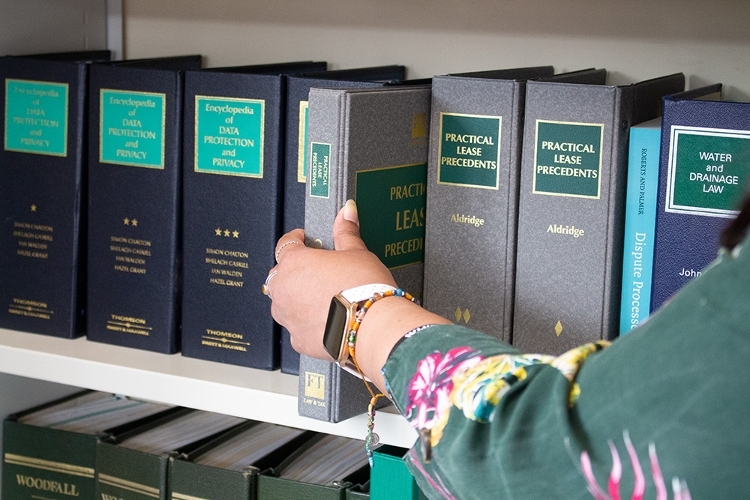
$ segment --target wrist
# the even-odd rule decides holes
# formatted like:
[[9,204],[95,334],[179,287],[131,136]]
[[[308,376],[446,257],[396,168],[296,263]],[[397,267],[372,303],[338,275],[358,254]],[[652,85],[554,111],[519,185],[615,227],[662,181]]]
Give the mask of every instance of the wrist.
[[358,332],[355,349],[355,355],[358,363],[364,374],[374,382],[382,390],[384,386],[381,371],[393,348],[404,335],[421,326],[433,324],[452,324],[449,320],[428,311],[415,303],[394,297],[387,297],[373,304],[363,319]]

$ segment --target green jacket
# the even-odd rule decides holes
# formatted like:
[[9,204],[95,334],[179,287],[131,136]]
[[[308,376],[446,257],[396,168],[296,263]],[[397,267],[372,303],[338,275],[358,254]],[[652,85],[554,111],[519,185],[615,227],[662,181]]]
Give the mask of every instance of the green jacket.
[[590,344],[558,357],[527,355],[496,339],[459,326],[431,326],[401,341],[393,350],[383,370],[392,400],[422,436],[404,460],[429,498],[488,499],[701,499],[750,499],[750,250],[722,251],[717,260],[637,329],[611,343]]

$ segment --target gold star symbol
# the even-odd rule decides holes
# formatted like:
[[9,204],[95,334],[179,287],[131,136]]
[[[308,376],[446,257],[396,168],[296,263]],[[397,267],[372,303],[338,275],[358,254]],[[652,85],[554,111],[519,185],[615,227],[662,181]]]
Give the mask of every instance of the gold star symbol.
[[36,212],[37,208],[38,207],[34,204],[32,204],[30,208],[31,212]]
[[233,234],[232,232],[234,238],[238,238],[239,236],[239,232],[235,230],[234,232],[233,230]]
[[224,230],[224,235],[225,237],[229,237],[230,235],[230,231],[227,229]]
[[127,218],[126,217],[123,221],[124,225],[128,225],[130,224],[130,220]]
[[132,219],[132,221],[131,221],[133,226],[138,226],[138,221],[136,219]]
[[221,236],[222,234],[222,230],[219,228],[218,227],[215,231],[215,235],[217,236]]

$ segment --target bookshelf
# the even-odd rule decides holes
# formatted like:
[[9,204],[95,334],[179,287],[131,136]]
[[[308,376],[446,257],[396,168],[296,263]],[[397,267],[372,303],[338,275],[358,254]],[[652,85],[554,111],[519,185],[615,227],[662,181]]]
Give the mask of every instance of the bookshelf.
[[[72,387],[92,389],[241,417],[360,439],[364,439],[366,428],[366,414],[336,424],[297,416],[297,377],[275,371],[265,371],[188,358],[178,355],[166,355],[88,341],[83,337],[71,340],[0,329],[0,369],[3,373]],[[401,416],[393,412],[378,412],[377,423],[378,432],[384,442],[408,447],[417,435]]]
[[[60,3],[42,0],[0,0],[0,53],[15,54],[33,52],[111,48],[117,57],[133,58],[192,53],[203,53],[206,66],[278,62],[304,59],[327,60],[332,69],[383,64],[406,64],[410,79],[450,72],[551,64],[560,72],[594,66],[608,68],[610,84],[621,84],[679,71],[685,72],[689,88],[722,81],[728,99],[750,100],[750,33],[745,26],[750,18],[750,3],[745,0],[717,0],[709,4],[700,0],[558,0],[384,0],[380,1],[350,0],[218,0],[210,2],[199,0],[78,0]],[[121,348],[79,340],[56,339],[0,329],[0,416],[85,387],[359,438],[364,437],[365,416],[333,425],[296,416],[296,377]],[[376,429],[385,443],[409,446],[416,436],[400,416],[380,412]]]

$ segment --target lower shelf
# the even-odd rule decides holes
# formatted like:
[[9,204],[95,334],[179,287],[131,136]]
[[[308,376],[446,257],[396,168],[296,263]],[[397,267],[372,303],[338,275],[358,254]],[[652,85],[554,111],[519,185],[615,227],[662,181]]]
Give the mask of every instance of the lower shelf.
[[[340,423],[333,424],[299,416],[297,410],[297,391],[298,377],[274,371],[264,371],[183,357],[179,354],[167,355],[88,341],[84,337],[72,340],[9,330],[0,328],[0,372],[20,376],[176,405],[364,440],[368,418],[363,414]],[[377,413],[376,429],[381,442],[409,448],[418,436],[404,418],[390,408]],[[5,397],[1,387],[0,397]]]

